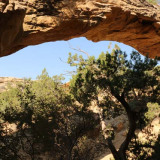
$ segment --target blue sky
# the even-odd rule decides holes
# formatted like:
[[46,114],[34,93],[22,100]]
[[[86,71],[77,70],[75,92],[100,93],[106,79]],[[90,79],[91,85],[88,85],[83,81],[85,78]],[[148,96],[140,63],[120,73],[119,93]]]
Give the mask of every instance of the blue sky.
[[[89,41],[85,38],[78,38],[67,41],[63,41],[51,42],[38,45],[34,46],[30,46],[23,49],[11,55],[4,57],[0,58],[0,77],[8,77],[25,78],[23,77],[29,78],[36,79],[37,75],[40,75],[42,70],[46,68],[50,76],[62,74],[66,74],[68,70],[69,71],[73,70],[73,68],[69,66],[66,62],[68,57],[68,52],[75,53],[77,52],[70,48],[71,45],[74,48],[79,48],[87,52],[91,55],[93,55],[97,56],[103,51],[107,51],[110,41],[103,41],[96,43]],[[116,42],[112,42],[112,47],[116,43],[122,50],[127,52],[129,54],[134,49],[130,47],[121,43]],[[69,81],[70,76],[66,76],[65,75],[66,79],[65,81]]]

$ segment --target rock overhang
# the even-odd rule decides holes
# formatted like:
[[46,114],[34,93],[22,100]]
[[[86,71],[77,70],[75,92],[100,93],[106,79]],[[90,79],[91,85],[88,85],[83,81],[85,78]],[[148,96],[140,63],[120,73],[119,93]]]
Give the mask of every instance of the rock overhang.
[[152,58],[160,55],[160,7],[155,5],[149,4],[148,2],[139,0],[68,0],[0,0],[0,57],[11,54],[27,46],[40,44],[46,42],[62,40],[68,40],[73,38],[84,37],[95,42],[107,40],[121,42],[131,46],[144,55],[148,54]]

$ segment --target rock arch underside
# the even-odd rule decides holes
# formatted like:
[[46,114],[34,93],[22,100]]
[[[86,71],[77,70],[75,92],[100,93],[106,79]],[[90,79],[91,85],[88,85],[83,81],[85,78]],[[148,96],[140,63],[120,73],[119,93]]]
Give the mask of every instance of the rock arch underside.
[[124,43],[133,47],[144,55],[147,54],[152,58],[156,56],[160,56],[160,6],[151,4],[144,0],[0,0],[0,57],[11,54],[29,45],[36,45],[42,43],[51,41],[66,40],[78,37],[85,37],[89,40],[96,42],[104,40],[116,41]]

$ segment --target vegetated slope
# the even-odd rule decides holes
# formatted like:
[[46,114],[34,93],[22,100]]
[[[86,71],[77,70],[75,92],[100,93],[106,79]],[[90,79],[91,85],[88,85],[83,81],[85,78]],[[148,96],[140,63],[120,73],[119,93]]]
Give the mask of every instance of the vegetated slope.
[[[128,125],[128,123],[126,115],[121,115],[119,116],[114,118],[110,120],[105,120],[107,124],[111,125],[115,130],[115,138],[113,142],[116,147],[118,148],[125,138]],[[148,125],[148,129],[147,126],[141,133],[138,129],[136,132],[140,140],[146,141],[148,138],[153,139],[156,137],[148,135],[147,134],[146,130],[151,129],[151,134],[157,136],[160,130],[160,118],[157,117],[160,112],[160,110],[158,111],[156,111],[155,117],[153,121]],[[23,80],[21,79],[11,78],[7,77],[0,77],[0,85],[2,86],[2,90],[0,91],[4,91],[5,90],[8,83],[10,83],[10,85],[15,86],[16,81],[17,82],[22,82],[23,84]],[[100,151],[98,149],[97,152],[97,156],[96,160],[108,160],[113,157],[112,156],[110,153],[109,149],[105,149]],[[96,129],[89,131],[86,133],[96,141],[98,138],[100,138],[98,127]],[[93,103],[91,107],[89,108],[92,110],[96,113],[98,112],[96,106],[97,105]],[[8,124],[8,128],[12,129],[12,130],[16,131],[16,125],[12,124]],[[41,158],[45,159],[48,156],[41,155]],[[93,141],[91,144],[94,145]],[[68,83],[67,86],[68,88]],[[66,85],[65,86],[66,88]],[[49,154],[48,155],[49,157]]]
[[24,80],[22,79],[11,77],[0,77],[0,92],[2,92],[6,90],[8,86],[8,85],[15,86],[15,85],[17,82],[21,82]]

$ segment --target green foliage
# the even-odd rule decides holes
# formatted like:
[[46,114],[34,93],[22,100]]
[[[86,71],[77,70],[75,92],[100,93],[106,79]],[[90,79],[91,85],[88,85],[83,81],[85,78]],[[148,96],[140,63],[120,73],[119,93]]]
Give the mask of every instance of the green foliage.
[[61,81],[62,77],[52,77],[54,78],[49,77],[47,72],[43,69],[42,74],[42,75],[38,77],[36,81],[26,80],[25,79],[23,83],[17,84],[17,88],[10,88],[8,91],[1,93],[0,98],[1,109],[1,113],[4,113],[5,119],[10,122],[16,121],[21,122],[21,126],[23,123],[32,124],[36,121],[39,121],[39,119],[50,117],[51,115],[56,113],[61,107],[65,108],[67,106],[71,103],[71,99],[70,96],[66,94],[64,90],[61,86],[62,85]]
[[139,139],[135,133],[135,137],[130,144],[129,151],[130,149],[130,156],[128,153],[128,155],[131,159],[135,159],[135,158],[139,159],[152,160],[157,160],[159,156],[159,152],[158,152],[160,145],[160,135],[154,134],[153,129],[153,125],[151,125],[151,123],[155,118],[159,116],[160,112],[160,105],[157,103],[149,103],[151,102],[147,103],[147,107],[145,112],[142,118],[145,124],[145,128],[143,128],[142,133],[145,135],[143,136],[147,136],[147,139],[143,140]]
[[[129,59],[124,51],[123,52],[118,48],[114,50],[113,49],[111,53],[107,52],[106,53],[102,52],[97,59],[91,56],[86,59],[77,55],[72,55],[70,52],[68,61],[71,66],[77,66],[77,73],[72,77],[70,88],[72,93],[76,100],[86,108],[90,106],[92,101],[96,101],[98,107],[102,109],[103,114],[101,119],[106,116],[108,119],[113,117],[125,111],[126,111],[129,121],[129,132],[127,136],[127,139],[121,147],[125,145],[127,146],[134,135],[134,132],[136,128],[136,124],[144,123],[144,113],[147,108],[147,102],[148,104],[149,113],[148,111],[145,116],[149,119],[153,118],[152,112],[150,107],[149,102],[155,103],[155,102],[159,103],[160,87],[160,83],[159,66],[157,66],[157,59],[153,60],[146,57],[143,60],[139,53],[133,50]],[[102,126],[103,130],[104,137],[110,137],[105,135],[108,134],[113,133],[112,129],[107,132]],[[119,152],[114,151],[113,155],[116,157]],[[113,145],[110,146],[111,150],[113,151]],[[126,156],[125,154],[126,150],[124,150],[124,157]],[[112,143],[108,143],[108,147],[109,145]]]
[[100,54],[98,59],[95,59],[95,57],[90,57],[84,60],[82,57],[82,62],[78,58],[79,63],[74,63],[74,56],[69,56],[70,61],[69,61],[72,66],[73,62],[77,67],[77,74],[73,76],[73,78],[71,81],[71,91],[75,97],[78,101],[82,101],[86,103],[86,105],[95,98],[100,90],[106,90],[115,96],[124,94],[124,95],[128,100],[128,102],[135,100],[139,101],[141,99],[146,100],[145,104],[153,98],[152,94],[149,95],[148,90],[152,88],[153,91],[157,98],[159,91],[159,80],[157,79],[158,73],[156,68],[157,62],[156,60],[152,60],[146,57],[144,60],[142,60],[140,54],[134,51],[132,53],[129,61],[127,58],[126,53],[119,50],[117,50],[110,55],[108,52]]
[[[0,156],[4,159],[28,159],[25,157],[30,156],[30,159],[36,159],[39,154],[45,154],[45,152],[51,153],[50,157],[55,157],[55,159],[81,159],[82,157],[88,159],[95,159],[94,152],[98,149],[97,146],[102,149],[101,144],[99,141],[89,139],[88,132],[95,129],[95,126],[100,123],[99,118],[88,109],[92,102],[95,101],[100,109],[102,109],[102,117],[113,118],[129,110],[134,117],[135,122],[139,123],[145,120],[150,121],[154,118],[154,112],[159,112],[160,94],[160,66],[157,66],[157,61],[147,58],[142,59],[139,53],[135,51],[131,52],[129,60],[125,52],[121,51],[118,46],[115,46],[111,53],[107,52],[106,53],[102,52],[97,59],[94,56],[90,56],[86,59],[81,55],[69,53],[68,63],[72,66],[76,66],[77,70],[70,83],[70,88],[62,84],[63,76],[56,76],[50,77],[45,69],[43,70],[41,75],[37,77],[37,81],[33,81],[25,79],[23,83],[18,83],[15,88],[10,87],[7,91],[0,94],[0,117],[1,121],[0,126],[0,144],[4,144],[0,148],[3,152],[0,152]],[[17,126],[17,131],[8,131],[4,126],[8,123],[15,123]],[[114,131],[112,126],[104,130],[110,138],[114,138]],[[18,151],[23,150],[24,156]],[[122,102],[126,101],[127,107]],[[15,143],[17,147],[13,147]]]
[[152,4],[158,4],[160,2],[157,0],[148,0],[146,1]]
[[147,111],[144,115],[147,121],[151,122],[159,113],[160,115],[160,105],[157,103],[148,103],[147,106]]
[[[98,118],[95,122],[93,113],[85,110],[80,106],[76,105],[69,92],[69,89],[62,84],[63,76],[56,76],[50,77],[44,68],[41,75],[37,77],[37,81],[26,80],[22,83],[18,83],[17,86],[9,89],[7,91],[0,94],[0,116],[3,121],[0,125],[0,149],[4,152],[0,152],[0,156],[4,158],[1,159],[29,159],[35,159],[49,151],[50,155],[49,156],[56,159],[56,160],[60,158],[65,159],[72,159],[76,156],[77,158],[81,156],[85,150],[79,150],[78,145],[81,141],[81,137],[82,137],[86,134],[88,130],[93,129],[98,122]],[[8,130],[5,126],[9,123],[15,123],[17,126],[17,131]]]

